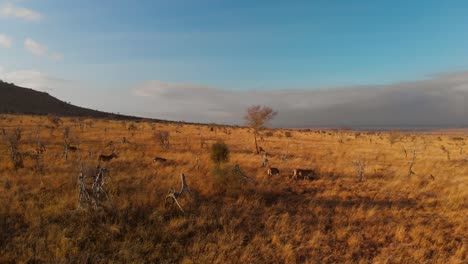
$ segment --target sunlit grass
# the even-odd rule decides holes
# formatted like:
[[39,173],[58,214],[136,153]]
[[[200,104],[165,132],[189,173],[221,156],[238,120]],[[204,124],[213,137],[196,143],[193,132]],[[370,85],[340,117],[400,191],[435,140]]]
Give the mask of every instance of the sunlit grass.
[[[261,157],[256,155],[252,132],[243,128],[98,120],[81,120],[62,118],[64,124],[54,125],[45,117],[17,116],[1,116],[0,125],[8,133],[18,127],[24,128],[20,151],[34,150],[34,131],[39,128],[41,141],[48,147],[43,156],[44,174],[34,172],[34,161],[25,159],[25,168],[13,169],[5,144],[0,145],[0,262],[75,262],[228,263],[370,263],[462,263],[466,261],[468,155],[464,147],[467,136],[443,134],[370,133],[273,130],[269,133],[263,132],[263,140],[258,142],[269,154],[270,164],[280,169],[280,176],[266,177],[266,168],[261,168]],[[79,208],[77,180],[81,163],[95,168],[99,154],[109,155],[114,149],[108,145],[111,140],[119,157],[105,165],[110,171],[110,180],[106,184],[116,210],[105,208],[96,210]],[[220,191],[211,171],[210,146],[221,139],[230,147],[230,167],[237,163],[249,178],[244,184],[226,192]],[[165,208],[164,199],[169,189],[180,189],[179,173],[184,173],[194,195],[180,199],[185,214],[170,206]],[[314,169],[319,172],[319,179],[312,181],[293,181],[289,179],[293,168]],[[62,158],[64,127],[70,127],[70,141],[80,149],[70,154],[68,160]],[[154,137],[160,131],[169,131],[170,145],[167,150]],[[354,160],[366,163],[364,181],[359,181]],[[175,163],[167,166],[152,162],[156,156],[171,159]],[[413,171],[415,175],[407,176],[414,149],[416,153]],[[124,136],[129,143],[123,143]]]

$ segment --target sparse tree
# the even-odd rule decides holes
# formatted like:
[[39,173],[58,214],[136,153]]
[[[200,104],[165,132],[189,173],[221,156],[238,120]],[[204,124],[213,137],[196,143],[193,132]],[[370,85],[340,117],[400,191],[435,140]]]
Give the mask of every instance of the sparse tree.
[[15,169],[16,170],[17,170],[24,167],[23,159],[23,155],[19,150],[20,140],[21,142],[22,136],[22,132],[23,132],[22,128],[18,127],[13,131],[7,134],[4,130],[3,133],[3,139],[6,144],[7,145],[11,160]]
[[69,139],[70,135],[70,128],[65,126],[63,135],[64,141],[63,143],[64,151],[62,156],[66,159],[64,160],[68,160],[68,155],[70,147]]
[[413,155],[411,161],[409,163],[408,173],[408,177],[409,177],[416,174],[413,170],[413,167],[416,160],[417,153],[416,148],[415,148],[412,153]]
[[256,152],[258,154],[260,153],[257,142],[257,136],[259,135],[259,131],[266,128],[267,123],[273,119],[277,114],[273,109],[267,106],[254,105],[248,108],[244,118],[246,121],[246,125],[254,130],[254,137]]
[[34,160],[35,164],[35,171],[40,174],[44,173],[43,172],[44,167],[42,158],[42,154],[45,152],[46,148],[44,144],[42,142],[40,136],[40,132],[39,127],[38,127],[35,132],[35,136],[36,146],[32,156]]
[[353,164],[356,166],[356,170],[358,175],[358,179],[360,182],[363,181],[365,172],[365,162],[364,162],[361,160],[356,160],[358,161],[353,161]]

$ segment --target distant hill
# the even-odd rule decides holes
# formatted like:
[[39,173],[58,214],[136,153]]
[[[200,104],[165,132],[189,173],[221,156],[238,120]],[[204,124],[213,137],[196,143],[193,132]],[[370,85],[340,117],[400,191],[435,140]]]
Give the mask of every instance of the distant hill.
[[13,84],[7,83],[0,80],[0,113],[7,114],[24,114],[43,115],[52,114],[62,116],[72,116],[102,118],[125,119],[140,119],[140,118],[115,114],[94,110],[72,105],[62,101],[46,93],[27,88],[19,87]]

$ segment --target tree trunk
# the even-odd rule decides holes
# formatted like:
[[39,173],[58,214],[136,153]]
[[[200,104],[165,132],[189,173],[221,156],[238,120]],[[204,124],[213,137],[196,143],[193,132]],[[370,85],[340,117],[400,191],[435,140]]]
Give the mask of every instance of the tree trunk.
[[254,136],[255,143],[256,153],[259,154],[259,150],[257,142],[257,134],[255,131]]

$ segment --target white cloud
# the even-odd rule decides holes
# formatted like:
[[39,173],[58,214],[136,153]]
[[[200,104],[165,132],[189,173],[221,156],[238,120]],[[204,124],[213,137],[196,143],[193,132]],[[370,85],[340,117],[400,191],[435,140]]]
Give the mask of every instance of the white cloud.
[[24,48],[29,52],[34,55],[39,57],[46,56],[55,61],[62,61],[63,59],[63,55],[59,53],[54,52],[50,53],[47,47],[29,38],[26,38],[24,42]]
[[11,38],[8,36],[4,34],[0,33],[0,47],[6,48],[10,48],[11,47],[13,42]]
[[46,54],[47,52],[47,47],[44,46],[33,40],[29,38],[27,38],[24,42],[24,48],[32,54],[36,56],[42,56]]
[[42,14],[36,11],[29,9],[8,4],[2,7],[0,7],[0,17],[9,18],[17,18],[22,19],[28,21],[39,21],[43,18]]
[[195,95],[199,92],[209,92],[214,93],[217,89],[210,88],[205,86],[188,83],[175,83],[165,82],[158,80],[153,80],[145,83],[140,86],[134,90],[134,95],[144,97],[161,96],[168,95],[175,92],[176,93],[179,91],[185,91],[191,93]]
[[49,76],[39,71],[33,70],[6,71],[3,67],[0,67],[0,79],[7,82],[13,83],[17,85],[22,87],[31,88],[35,90],[49,92],[54,90],[59,89],[63,86],[68,85],[69,81],[62,79]]
[[83,107],[111,112],[123,112],[128,109],[134,108],[132,104],[129,103],[125,105],[130,108],[125,109],[122,103],[128,99],[128,94],[119,93],[117,90],[110,93],[104,89],[99,89],[91,84],[75,80],[67,79],[37,70],[9,70],[0,66],[0,80],[10,83],[13,83],[18,86],[44,92],[46,92],[62,101],[68,102]]

